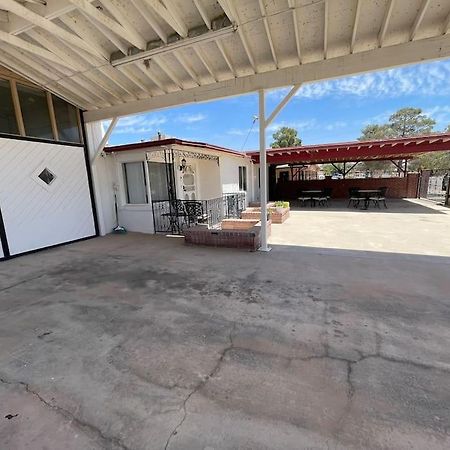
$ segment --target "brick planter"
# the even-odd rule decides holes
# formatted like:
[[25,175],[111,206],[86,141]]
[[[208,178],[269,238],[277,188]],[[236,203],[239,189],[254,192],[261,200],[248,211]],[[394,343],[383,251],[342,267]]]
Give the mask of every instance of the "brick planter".
[[[260,224],[259,222],[248,229],[209,229],[205,226],[197,226],[189,228],[184,232],[186,244],[195,245],[201,245],[217,247],[237,248],[246,249],[252,251],[256,251],[260,246]],[[272,222],[268,221],[268,233],[270,236],[271,223]]]
[[[275,209],[275,206],[268,206],[268,212],[272,223],[278,224],[282,224],[289,216],[290,212],[290,208],[279,208]],[[253,219],[260,219],[260,207],[249,207],[241,213],[241,218],[246,220]]]

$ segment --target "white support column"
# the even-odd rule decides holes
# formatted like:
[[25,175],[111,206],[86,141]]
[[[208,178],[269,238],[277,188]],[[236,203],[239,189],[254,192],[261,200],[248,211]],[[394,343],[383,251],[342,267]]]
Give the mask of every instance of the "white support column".
[[271,250],[267,244],[267,175],[266,152],[266,143],[265,134],[266,130],[265,109],[265,93],[263,89],[259,89],[259,133],[260,155],[260,178],[261,182],[260,191],[261,219],[261,246],[258,250],[266,252]]
[[259,250],[267,252],[272,249],[267,245],[267,203],[268,199],[267,172],[266,143],[265,135],[266,129],[275,118],[300,88],[302,84],[298,84],[293,86],[289,92],[277,106],[266,120],[265,115],[265,93],[263,89],[259,89],[259,132],[260,154],[259,160],[260,166],[260,193],[261,215],[261,246]]
[[109,138],[117,123],[119,119],[118,117],[114,117],[111,122],[106,132],[96,150],[94,155],[91,158],[91,165],[93,165],[103,150]]

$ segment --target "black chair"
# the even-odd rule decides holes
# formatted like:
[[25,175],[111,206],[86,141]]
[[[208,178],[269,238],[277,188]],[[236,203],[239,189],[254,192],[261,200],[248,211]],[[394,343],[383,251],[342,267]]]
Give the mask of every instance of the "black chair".
[[347,207],[350,207],[351,204],[356,209],[359,205],[360,201],[364,200],[363,196],[362,198],[359,192],[359,188],[352,187],[350,188],[349,189],[349,201]]
[[186,201],[184,205],[188,219],[189,225],[195,225],[199,223],[205,223],[208,217],[204,210],[202,202],[198,201]]
[[328,199],[330,198],[331,194],[331,190],[330,188],[326,188],[322,190],[322,191],[319,195],[312,197],[312,200],[315,202],[313,203],[318,202],[318,205],[321,206],[328,206]]
[[178,199],[174,199],[169,201],[169,211],[160,215],[163,217],[167,217],[169,221],[168,227],[167,231],[176,232],[180,233],[181,232],[186,221],[188,217],[184,206],[184,202]]
[[386,195],[388,188],[386,187],[382,187],[379,189],[379,193],[375,196],[373,196],[369,197],[369,201],[372,201],[374,205],[380,208],[380,202],[383,202],[385,208],[387,209],[386,199]]
[[309,195],[305,194],[301,191],[299,195],[298,200],[301,202],[301,206],[305,206],[307,201],[310,201],[312,205],[312,200],[313,202],[311,195]]

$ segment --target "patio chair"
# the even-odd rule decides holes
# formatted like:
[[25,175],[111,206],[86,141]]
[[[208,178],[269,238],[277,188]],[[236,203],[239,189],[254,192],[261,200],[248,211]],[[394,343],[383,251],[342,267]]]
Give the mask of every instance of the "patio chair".
[[198,201],[188,201],[184,204],[188,220],[189,225],[193,224],[195,225],[199,223],[206,223],[208,216],[204,211],[202,202]]
[[306,206],[306,202],[309,201],[310,201],[312,205],[312,197],[309,195],[307,195],[302,192],[300,192],[299,197],[297,199],[301,202],[301,206]]
[[161,214],[162,217],[167,217],[169,222],[167,231],[177,232],[180,233],[188,216],[185,209],[184,202],[178,199],[174,199],[169,201],[169,211]]
[[386,199],[386,195],[388,188],[386,187],[381,187],[377,196],[373,196],[369,197],[369,201],[372,201],[374,205],[380,208],[380,202],[383,202],[385,208],[387,209]]
[[326,189],[324,189],[319,195],[312,197],[312,201],[315,203],[317,201],[319,206],[328,206],[328,200],[330,192],[330,189],[328,188]]
[[350,187],[352,188],[349,188],[349,201],[347,207],[350,207],[350,205],[353,205],[354,209],[358,207],[361,200],[364,200],[364,198],[360,196],[359,191],[359,189],[354,187]]

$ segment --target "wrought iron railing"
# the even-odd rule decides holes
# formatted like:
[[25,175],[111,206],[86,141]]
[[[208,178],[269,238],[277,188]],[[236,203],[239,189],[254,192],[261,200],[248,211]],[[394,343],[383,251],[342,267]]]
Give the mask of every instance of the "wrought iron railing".
[[204,224],[211,228],[218,228],[223,219],[228,218],[239,218],[241,213],[245,208],[246,199],[244,191],[237,193],[227,193],[220,197],[208,200],[160,200],[152,201],[154,226],[155,232],[161,232],[175,234],[182,234],[184,229],[200,224]]

